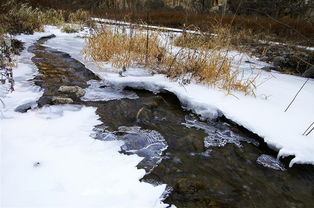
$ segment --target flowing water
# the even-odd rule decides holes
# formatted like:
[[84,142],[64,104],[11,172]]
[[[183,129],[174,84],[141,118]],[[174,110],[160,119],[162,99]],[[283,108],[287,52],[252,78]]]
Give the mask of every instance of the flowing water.
[[261,139],[222,117],[211,121],[203,121],[190,112],[183,110],[178,100],[173,94],[166,92],[155,94],[145,90],[127,89],[119,89],[100,79],[79,62],[71,58],[68,54],[45,47],[41,45],[47,38],[43,38],[28,50],[35,54],[32,60],[37,66],[40,73],[34,81],[45,90],[43,97],[38,102],[39,106],[50,104],[52,96],[60,96],[59,87],[64,85],[79,86],[86,89],[86,95],[80,99],[72,95],[68,95],[77,104],[96,107],[101,120],[103,124],[95,127],[93,138],[105,141],[122,140],[121,153],[128,154],[136,154],[144,158],[138,165],[138,168],[144,168],[147,173],[142,180],[156,185],[163,183],[169,185],[165,194],[165,203],[174,204],[179,208],[212,207],[234,207],[241,208],[245,207],[260,208],[309,208],[314,206],[314,170],[313,166],[298,165],[290,168],[275,159],[275,153],[264,144]]

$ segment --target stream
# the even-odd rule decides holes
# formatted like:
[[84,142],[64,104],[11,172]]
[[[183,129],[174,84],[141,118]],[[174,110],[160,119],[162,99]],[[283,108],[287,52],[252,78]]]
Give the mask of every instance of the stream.
[[[261,138],[240,127],[223,117],[213,120],[202,120],[196,115],[183,109],[178,99],[171,93],[166,91],[156,94],[148,91],[129,88],[121,89],[101,79],[89,70],[80,62],[72,58],[67,54],[41,45],[51,37],[42,38],[27,50],[35,54],[32,60],[38,68],[40,74],[32,81],[44,90],[44,94],[38,101],[38,106],[53,105],[55,97],[62,97],[71,98],[73,104],[83,105],[96,107],[102,124],[95,127],[93,137],[104,142],[121,139],[124,143],[121,147],[121,154],[136,154],[144,158],[138,165],[138,168],[144,168],[147,173],[141,180],[155,185],[162,184],[168,184],[164,202],[180,208],[211,207],[230,207],[241,208],[245,207],[260,208],[311,208],[314,203],[314,166],[298,165],[288,168],[285,161],[279,162],[275,159],[276,153],[267,147]],[[86,93],[81,99],[72,93],[65,93],[58,90],[62,86],[76,86],[85,89]]]

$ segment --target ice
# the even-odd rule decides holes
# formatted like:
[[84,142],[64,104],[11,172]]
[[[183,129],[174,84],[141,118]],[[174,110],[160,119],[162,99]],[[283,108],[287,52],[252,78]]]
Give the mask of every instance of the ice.
[[103,101],[118,100],[127,98],[128,99],[136,99],[139,97],[135,94],[137,93],[127,91],[122,89],[116,88],[113,86],[106,86],[106,83],[97,81],[96,80],[92,80],[87,83],[90,85],[86,90],[86,94],[81,98],[84,101]]
[[168,146],[166,141],[161,134],[154,130],[141,129],[141,127],[135,126],[128,127],[124,126],[120,126],[117,132],[111,132],[106,129],[106,127],[98,128],[97,134],[93,137],[98,139],[108,141],[119,140],[123,141],[123,145],[121,147],[122,152],[129,154],[135,154],[143,158],[139,165],[147,171],[148,173],[161,162],[162,158],[162,154],[164,150],[166,150]]
[[82,106],[78,105],[59,105],[58,107],[52,106],[45,106],[40,109],[36,111],[36,113],[38,116],[38,117],[46,119],[54,119],[59,118],[63,116],[65,111],[80,111],[82,108]]
[[101,126],[98,126],[93,129],[93,133],[91,135],[94,139],[106,141],[114,141],[118,140],[118,136],[114,133],[116,132],[112,132],[108,130],[107,131],[107,126],[103,125],[99,125]]
[[284,171],[286,170],[283,164],[280,163],[280,161],[273,157],[269,155],[264,154],[262,155],[257,158],[257,162],[258,164],[268,168],[272,168],[271,169]]
[[190,153],[190,155],[195,156],[199,156],[210,157],[210,153],[211,154],[213,150],[212,149],[209,149],[205,150],[206,151],[200,153],[196,153],[194,152]]
[[259,143],[253,139],[244,137],[236,134],[231,131],[232,130],[222,128],[222,129],[216,127],[205,122],[199,121],[195,118],[192,116],[186,116],[184,125],[189,128],[195,127],[193,128],[195,128],[204,130],[208,135],[204,140],[204,145],[206,148],[213,147],[222,147],[226,145],[227,144],[233,144],[239,147],[242,147],[241,142],[245,142],[254,144],[256,146],[260,145],[259,144]]

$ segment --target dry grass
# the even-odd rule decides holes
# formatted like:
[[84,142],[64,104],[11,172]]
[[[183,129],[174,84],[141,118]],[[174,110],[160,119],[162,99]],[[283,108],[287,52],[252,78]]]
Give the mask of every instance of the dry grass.
[[54,25],[58,26],[63,25],[65,21],[64,17],[66,13],[65,11],[61,10],[47,9],[49,10],[38,10],[37,8],[38,12],[38,17],[42,25]]
[[41,10],[37,8],[34,8],[26,4],[21,3],[17,1],[12,0],[7,2],[7,4],[2,5],[3,7],[4,13],[0,14],[0,23],[1,27],[5,29],[7,33],[13,34],[17,34],[22,33],[31,34],[35,31],[43,31],[43,25],[49,24],[52,25],[60,25],[64,23],[64,12],[52,9],[46,10]]
[[128,34],[124,31],[119,30],[113,31],[108,28],[103,28],[102,30],[92,37],[88,39],[88,43],[83,52],[88,59],[99,62],[103,61],[112,63],[114,67],[119,68],[128,67],[136,65],[153,65],[157,62],[157,57],[163,52],[163,48],[160,45],[157,33],[144,34],[143,31],[133,31]]
[[[203,32],[197,27],[193,26],[193,30],[196,33],[190,33],[184,32],[173,40],[173,44],[176,46],[189,48],[193,49],[214,50],[235,50],[248,53],[250,44],[254,42],[254,38],[252,32],[249,30],[245,30],[233,31],[231,26],[225,26],[217,24],[211,28],[211,33],[207,32]],[[189,29],[191,28],[186,28]]]
[[69,14],[68,19],[68,20],[70,23],[83,25],[87,23],[88,21],[89,23],[90,17],[90,13],[87,11],[85,11],[81,9],[78,10]]
[[[78,10],[72,13],[70,13],[64,10],[48,9],[43,9],[35,8],[26,3],[22,3],[18,1],[14,0],[9,0],[8,2],[1,5],[2,13],[0,13],[0,26],[5,29],[8,33],[12,34],[16,34],[23,33],[31,34],[35,31],[42,31],[44,25],[51,25],[60,26],[64,25],[66,21],[72,24],[84,25],[91,27],[93,27],[93,23],[90,19],[90,15],[89,12],[82,10]],[[69,27],[66,27],[67,31],[71,31]]]
[[[87,44],[82,52],[87,60],[98,62],[109,62],[116,68],[127,68],[133,66],[142,66],[155,72],[165,74],[170,78],[178,80],[183,84],[189,83],[193,80],[199,83],[207,84],[218,88],[226,90],[229,95],[234,91],[242,91],[247,95],[254,94],[255,84],[253,79],[239,79],[241,74],[239,70],[231,70],[231,61],[228,57],[228,51],[222,50],[222,46],[226,46],[230,45],[230,36],[226,37],[216,37],[216,42],[202,44],[202,47],[190,47],[194,49],[182,48],[174,53],[171,45],[165,45],[161,46],[160,35],[158,31],[145,31],[131,30],[131,32],[125,32],[125,29],[115,29],[103,28],[93,36],[89,38]],[[217,41],[222,41],[219,45]]]
[[67,33],[75,33],[79,31],[81,29],[75,26],[77,25],[72,25],[66,24],[62,26],[61,31]]
[[[246,30],[250,31],[259,39],[274,40],[283,41],[281,42],[290,41],[299,44],[314,46],[313,36],[314,38],[314,31],[313,22],[285,17],[277,19],[265,16],[250,16],[228,15],[222,16],[218,14],[202,14],[188,13],[181,11],[157,11],[149,13],[149,23],[155,25],[183,28],[186,25],[195,25],[203,31],[207,31],[211,32],[212,28],[218,23],[222,26],[231,26],[233,31],[241,31]],[[102,17],[120,20],[124,20],[126,19],[133,22],[138,22],[147,19],[146,13],[140,13],[136,12],[130,13],[115,11],[114,12],[108,11],[105,12],[101,11],[96,14],[97,16]]]
[[[169,56],[168,59],[170,59],[170,64],[165,64],[167,68],[167,72],[166,74],[172,78],[181,77],[186,77],[188,74],[188,78],[182,79],[183,83],[190,83],[191,79],[199,83],[209,84],[210,85],[227,91],[227,94],[233,94],[234,91],[239,91],[244,92],[245,95],[254,95],[254,91],[256,87],[255,82],[256,77],[247,79],[241,78],[242,72],[238,69],[231,69],[231,63],[232,59],[228,55],[229,51],[222,47],[225,43],[220,45],[216,43],[214,48],[207,48],[208,46],[205,44],[198,48],[193,47],[193,50],[184,49],[174,56]],[[208,45],[212,47],[212,43]]]

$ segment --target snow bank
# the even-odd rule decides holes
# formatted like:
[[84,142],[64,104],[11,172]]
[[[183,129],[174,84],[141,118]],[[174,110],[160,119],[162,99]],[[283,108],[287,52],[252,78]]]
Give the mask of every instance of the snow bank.
[[[103,69],[99,69],[95,64],[85,60],[80,53],[85,44],[85,40],[64,34],[60,34],[55,38],[48,41],[46,45],[48,46],[68,53],[73,57],[79,60],[105,80],[117,85],[148,89],[154,92],[161,90],[166,90],[176,94],[184,106],[188,109],[192,110],[203,117],[210,118],[218,116],[220,112],[230,119],[262,137],[269,146],[274,149],[279,151],[278,157],[282,157],[290,155],[296,156],[290,163],[291,167],[294,163],[309,164],[314,164],[314,132],[307,136],[301,136],[307,127],[313,122],[314,116],[314,80],[310,80],[306,85],[288,111],[283,112],[301,86],[305,82],[304,78],[272,72],[266,72],[258,70],[267,64],[246,56],[237,58],[242,62],[239,67],[244,73],[259,74],[257,81],[258,85],[256,92],[257,97],[245,96],[241,93],[234,93],[234,96],[227,96],[224,92],[205,85],[191,84],[183,86],[176,82],[172,81],[161,75],[155,75],[153,76],[143,72],[144,76],[139,76],[141,69],[128,69],[134,71],[139,70],[138,74],[128,75],[121,77],[116,73],[112,73],[112,67],[108,64],[103,64]],[[52,33],[57,33],[56,29],[50,27],[46,29]]]
[[[138,207],[142,208],[155,207],[167,207],[161,203],[161,197],[165,189],[165,185],[155,186],[138,181],[145,175],[145,170],[137,170],[136,165],[143,159],[135,155],[131,156],[123,155],[118,152],[122,143],[117,141],[105,142],[93,139],[89,136],[93,131],[94,126],[100,124],[94,108],[88,107],[66,105],[46,107],[41,109],[33,109],[24,114],[15,112],[14,109],[19,105],[37,100],[42,94],[39,88],[33,85],[29,80],[35,76],[36,70],[30,59],[32,55],[25,50],[18,59],[19,66],[14,71],[16,84],[14,93],[8,94],[2,88],[0,97],[6,105],[1,107],[0,133],[1,145],[0,172],[1,176],[0,195],[1,207],[101,207],[123,208],[128,207]],[[47,35],[47,33],[37,33],[31,36],[19,36],[18,38],[26,42],[26,48],[41,36]]]

